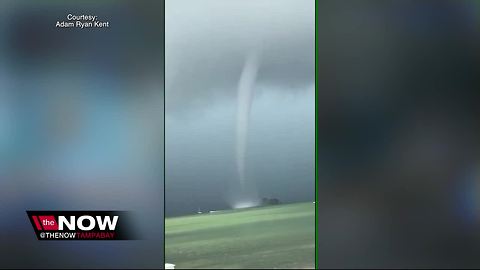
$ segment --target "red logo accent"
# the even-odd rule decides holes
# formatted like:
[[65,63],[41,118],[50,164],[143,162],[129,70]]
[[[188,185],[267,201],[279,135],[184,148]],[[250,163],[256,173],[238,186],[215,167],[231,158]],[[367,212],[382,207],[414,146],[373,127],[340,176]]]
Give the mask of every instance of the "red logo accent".
[[41,224],[45,230],[58,230],[58,224],[54,216],[38,216],[39,219]]
[[35,225],[38,231],[39,230],[43,230],[41,226],[39,220],[38,222],[37,216],[32,216],[32,218],[34,221]]

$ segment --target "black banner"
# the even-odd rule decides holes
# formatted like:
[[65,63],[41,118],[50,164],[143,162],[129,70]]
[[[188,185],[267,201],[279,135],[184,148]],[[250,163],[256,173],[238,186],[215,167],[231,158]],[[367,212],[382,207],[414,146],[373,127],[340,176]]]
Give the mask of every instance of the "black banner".
[[38,240],[130,240],[135,239],[132,227],[131,217],[128,212],[124,211],[27,211],[28,217],[32,225]]

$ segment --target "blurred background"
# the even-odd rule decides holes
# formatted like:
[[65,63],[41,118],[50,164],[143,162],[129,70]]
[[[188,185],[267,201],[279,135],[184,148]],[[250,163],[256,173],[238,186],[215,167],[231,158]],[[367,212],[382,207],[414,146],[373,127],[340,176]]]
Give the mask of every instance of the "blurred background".
[[[54,1],[5,0],[0,2],[0,216],[0,267],[25,268],[29,267],[52,268],[86,268],[163,267],[163,110],[164,22],[163,1]],[[131,241],[37,241],[24,210],[119,210],[130,211],[134,217],[134,229],[143,240]],[[110,28],[79,29],[75,28],[55,28],[55,22],[64,20],[68,13],[76,15],[97,15],[101,21],[110,21]]]
[[480,124],[479,59],[480,1],[369,1],[326,1],[317,1],[318,21],[318,90],[317,94],[318,126],[319,221],[318,234],[319,267],[324,268],[449,268],[480,267],[480,233]]

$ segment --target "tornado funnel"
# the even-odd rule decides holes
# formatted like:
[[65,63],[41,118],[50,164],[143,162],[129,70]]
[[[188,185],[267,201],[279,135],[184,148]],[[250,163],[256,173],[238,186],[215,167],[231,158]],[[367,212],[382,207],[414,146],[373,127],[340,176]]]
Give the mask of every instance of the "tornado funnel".
[[245,168],[248,133],[251,108],[254,96],[254,88],[259,66],[259,61],[257,51],[252,51],[247,57],[241,73],[238,85],[237,113],[236,138],[236,165],[238,177],[241,187],[244,188],[246,184]]

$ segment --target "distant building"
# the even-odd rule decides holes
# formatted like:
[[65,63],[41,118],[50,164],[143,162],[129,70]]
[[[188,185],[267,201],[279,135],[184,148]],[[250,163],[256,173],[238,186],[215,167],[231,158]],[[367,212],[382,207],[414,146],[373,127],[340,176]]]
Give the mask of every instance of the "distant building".
[[276,205],[280,204],[280,201],[276,198],[268,198],[264,197],[263,199],[262,197],[262,203],[261,205],[263,206]]

